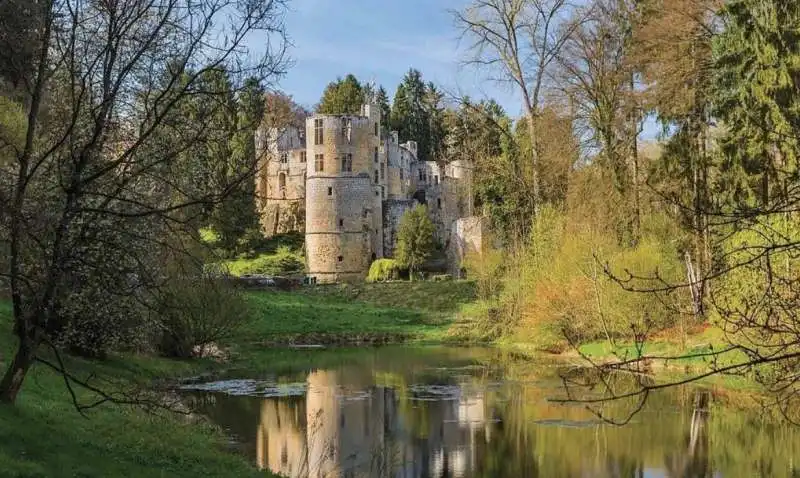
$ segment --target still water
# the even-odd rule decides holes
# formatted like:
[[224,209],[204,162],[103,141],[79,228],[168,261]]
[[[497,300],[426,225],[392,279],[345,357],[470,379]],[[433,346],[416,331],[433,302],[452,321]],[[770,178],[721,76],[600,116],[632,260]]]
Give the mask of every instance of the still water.
[[[761,417],[753,410],[742,410],[743,397],[714,391],[708,412],[694,409],[696,395],[709,392],[695,388],[676,389],[652,396],[643,410],[626,426],[607,425],[580,405],[558,405],[547,399],[564,395],[557,364],[516,360],[493,350],[437,347],[386,347],[382,348],[284,352],[274,372],[255,376],[241,371],[222,381],[186,385],[186,396],[200,412],[228,431],[237,448],[261,467],[288,477],[771,477],[800,477],[800,429]],[[627,405],[607,406],[605,413],[625,414]]]

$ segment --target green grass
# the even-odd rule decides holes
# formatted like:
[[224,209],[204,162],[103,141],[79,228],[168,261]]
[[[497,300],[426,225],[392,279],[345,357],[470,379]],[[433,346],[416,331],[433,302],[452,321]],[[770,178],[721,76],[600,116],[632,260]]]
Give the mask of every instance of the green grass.
[[[152,414],[136,408],[113,405],[103,405],[87,411],[87,418],[82,417],[73,407],[62,378],[39,364],[29,374],[15,406],[0,406],[0,476],[27,477],[77,476],[88,477],[273,476],[259,472],[244,458],[231,453],[225,447],[225,438],[221,431],[203,423],[190,423],[185,416],[166,412]],[[73,373],[84,377],[93,372],[99,378],[113,378],[127,385],[137,382],[147,384],[157,377],[189,375],[213,366],[203,361],[190,362],[141,357],[119,357],[102,363],[69,358],[68,367]],[[10,308],[8,302],[0,302],[0,367],[4,367],[14,344],[10,331]],[[79,392],[82,399],[91,399],[86,392]]]
[[476,296],[474,282],[468,281],[445,281],[441,282],[419,281],[414,282],[396,281],[397,282],[355,284],[327,285],[305,288],[302,293],[314,297],[326,297],[350,301],[356,301],[376,306],[423,311],[429,313],[438,313],[448,315],[455,314],[463,304],[475,300]]
[[248,274],[285,275],[303,274],[305,260],[301,255],[284,248],[279,250],[275,253],[264,253],[251,258],[240,258],[223,262],[221,263],[230,274],[237,276]]
[[[256,337],[260,339],[279,339],[283,337],[302,335],[311,336],[318,335],[352,337],[379,334],[396,334],[423,341],[435,341],[443,339],[452,320],[448,312],[455,307],[454,299],[460,292],[445,294],[436,294],[445,290],[437,285],[425,297],[416,284],[406,283],[406,290],[396,284],[377,284],[358,288],[351,286],[324,286],[305,289],[301,292],[260,291],[248,293],[248,300],[253,308],[255,318],[242,332],[244,337]],[[465,288],[460,283],[457,288]]]

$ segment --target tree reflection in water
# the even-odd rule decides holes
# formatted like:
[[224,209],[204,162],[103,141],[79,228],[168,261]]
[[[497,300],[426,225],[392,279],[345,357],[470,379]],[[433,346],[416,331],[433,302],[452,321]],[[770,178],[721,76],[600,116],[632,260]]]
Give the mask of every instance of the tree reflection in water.
[[[623,428],[605,424],[581,406],[558,405],[547,401],[560,387],[540,366],[532,372],[504,362],[498,374],[496,363],[483,357],[454,363],[450,354],[443,357],[420,351],[418,361],[400,359],[379,348],[363,362],[291,376],[291,380],[304,380],[306,395],[268,398],[197,395],[199,410],[230,431],[260,467],[290,477],[598,477],[602,478],[643,477],[685,478],[770,476],[798,477],[793,457],[800,456],[800,430],[758,418],[754,414],[721,406],[709,391],[687,388],[652,395],[644,410]],[[610,403],[604,411],[613,414],[615,405]]]

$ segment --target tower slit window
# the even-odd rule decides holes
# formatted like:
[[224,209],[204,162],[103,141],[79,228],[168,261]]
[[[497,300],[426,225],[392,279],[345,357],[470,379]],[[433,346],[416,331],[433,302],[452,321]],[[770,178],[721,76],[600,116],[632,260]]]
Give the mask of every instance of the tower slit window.
[[376,147],[374,149],[374,162],[378,163],[379,153],[379,149],[380,148]]
[[324,136],[323,131],[323,124],[324,122],[322,118],[314,119],[314,126],[315,140],[314,144],[319,145],[323,144]]
[[306,163],[306,151],[301,151],[300,154],[300,162],[302,163]]

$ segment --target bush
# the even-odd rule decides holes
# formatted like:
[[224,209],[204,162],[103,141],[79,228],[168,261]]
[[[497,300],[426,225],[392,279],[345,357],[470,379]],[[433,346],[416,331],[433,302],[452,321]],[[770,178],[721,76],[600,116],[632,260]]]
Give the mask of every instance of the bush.
[[[627,277],[627,271],[644,277],[657,271],[662,278],[672,283],[680,282],[684,277],[683,264],[672,240],[675,236],[663,238],[647,231],[636,247],[622,246],[612,230],[575,224],[563,211],[544,207],[533,225],[530,239],[524,244],[510,248],[503,254],[467,260],[468,271],[477,280],[479,296],[485,305],[462,313],[462,321],[471,324],[464,332],[471,332],[475,337],[495,339],[504,336],[512,336],[511,340],[528,343],[541,350],[560,351],[567,345],[567,336],[578,343],[600,339],[631,338],[634,332],[653,332],[674,326],[679,318],[677,311],[686,309],[686,295],[678,291],[655,296],[627,291],[604,273],[605,263],[616,276]],[[645,288],[654,284],[632,281],[629,285]]]
[[234,261],[228,264],[229,272],[234,275],[266,275],[275,276],[302,273],[305,267],[305,262],[302,256],[293,252],[286,246],[279,246],[275,254],[259,256],[251,260],[244,260]]
[[396,260],[383,258],[385,259],[376,259],[371,265],[368,273],[367,282],[384,282],[390,280],[395,280],[399,278],[402,269]]
[[186,358],[196,354],[196,350],[200,351],[199,356],[211,344],[231,336],[247,319],[250,313],[247,303],[241,293],[223,280],[207,278],[196,280],[184,279],[176,280],[163,290],[158,297],[155,320],[162,332],[158,345],[160,353],[169,357]]

